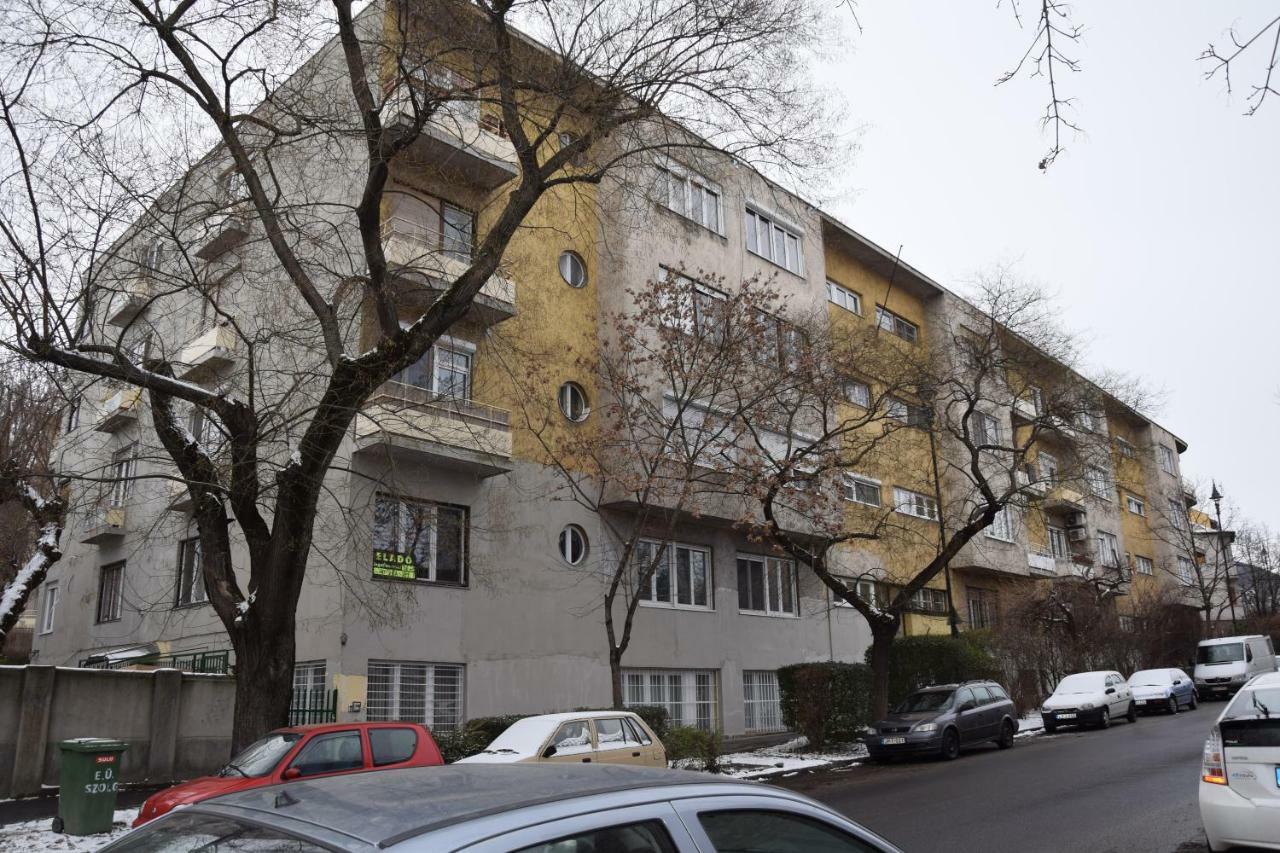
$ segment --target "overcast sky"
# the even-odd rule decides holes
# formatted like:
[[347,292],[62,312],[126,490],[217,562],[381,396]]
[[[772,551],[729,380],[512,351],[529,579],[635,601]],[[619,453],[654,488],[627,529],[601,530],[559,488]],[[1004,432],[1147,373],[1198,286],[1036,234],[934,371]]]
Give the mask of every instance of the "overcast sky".
[[[1086,30],[1080,47],[1067,47],[1081,62],[1081,73],[1068,75],[1062,93],[1077,98],[1076,118],[1085,131],[1044,175],[1035,167],[1049,145],[1037,122],[1049,95],[1043,81],[1022,79],[997,88],[992,83],[1024,50],[1032,33],[1018,29],[1006,5],[938,0],[861,0],[857,8],[863,30],[833,65],[831,79],[860,133],[860,148],[842,175],[850,191],[827,206],[848,224],[882,245],[949,287],[960,290],[979,273],[1002,261],[1056,293],[1067,326],[1088,336],[1090,363],[1134,373],[1165,394],[1155,418],[1191,445],[1182,458],[1183,474],[1194,481],[1213,477],[1247,517],[1280,527],[1280,375],[1280,327],[1277,322],[1280,251],[1280,98],[1273,98],[1254,118],[1243,117],[1248,79],[1241,75],[1230,98],[1220,80],[1206,82],[1196,58],[1210,40],[1225,43],[1227,26],[1259,26],[1276,15],[1276,2],[1079,2],[1074,17]],[[1269,42],[1252,59],[1249,71],[1259,71]]]

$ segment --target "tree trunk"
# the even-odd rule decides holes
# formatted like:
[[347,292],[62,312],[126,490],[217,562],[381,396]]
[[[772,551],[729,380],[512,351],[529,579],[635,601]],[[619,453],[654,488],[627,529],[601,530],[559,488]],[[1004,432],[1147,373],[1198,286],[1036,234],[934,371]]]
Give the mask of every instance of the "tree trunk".
[[236,654],[235,669],[235,706],[232,735],[232,753],[237,753],[273,729],[287,725],[292,695],[293,669],[295,650],[295,634],[292,618],[267,620],[265,625],[260,623],[257,631],[238,631],[233,634],[258,634],[253,640],[233,641]]
[[882,626],[872,622],[872,640],[870,664],[872,671],[872,688],[871,717],[873,721],[881,719],[887,714],[889,699],[890,653],[898,628],[897,619],[890,624]]
[[622,656],[621,651],[615,648],[610,651],[610,659],[612,702],[612,708],[618,710],[624,709],[625,699],[623,687],[622,668]]

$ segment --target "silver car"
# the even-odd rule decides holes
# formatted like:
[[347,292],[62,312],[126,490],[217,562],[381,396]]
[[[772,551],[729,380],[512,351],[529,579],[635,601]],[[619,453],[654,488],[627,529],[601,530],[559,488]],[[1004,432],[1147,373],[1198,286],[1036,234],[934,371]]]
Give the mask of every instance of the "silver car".
[[479,853],[721,853],[750,850],[754,853],[901,853],[889,843],[817,802],[784,790],[754,783],[722,780],[704,774],[620,765],[455,765],[343,775],[289,783],[226,795],[169,813],[107,846],[100,853],[177,853],[181,851],[250,850],[260,853],[320,853],[324,851],[465,851]]

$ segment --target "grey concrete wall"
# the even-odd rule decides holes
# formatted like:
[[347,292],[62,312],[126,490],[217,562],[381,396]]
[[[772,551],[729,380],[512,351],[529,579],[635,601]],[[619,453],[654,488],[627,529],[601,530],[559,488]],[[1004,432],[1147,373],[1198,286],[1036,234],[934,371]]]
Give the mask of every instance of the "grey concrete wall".
[[83,737],[106,737],[125,741],[129,745],[120,763],[122,782],[168,782],[212,771],[229,759],[234,683],[228,676],[196,675],[166,669],[150,671],[111,671],[40,666],[10,667],[0,667],[0,798],[39,794],[42,786],[58,784],[59,741]]

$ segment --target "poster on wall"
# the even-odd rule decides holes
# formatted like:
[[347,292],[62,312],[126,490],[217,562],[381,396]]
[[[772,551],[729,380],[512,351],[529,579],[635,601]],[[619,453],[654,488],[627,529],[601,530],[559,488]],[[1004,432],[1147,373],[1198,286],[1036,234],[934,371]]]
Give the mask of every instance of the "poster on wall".
[[375,549],[373,556],[373,576],[380,577],[403,579],[416,579],[416,568],[413,555],[392,551]]

